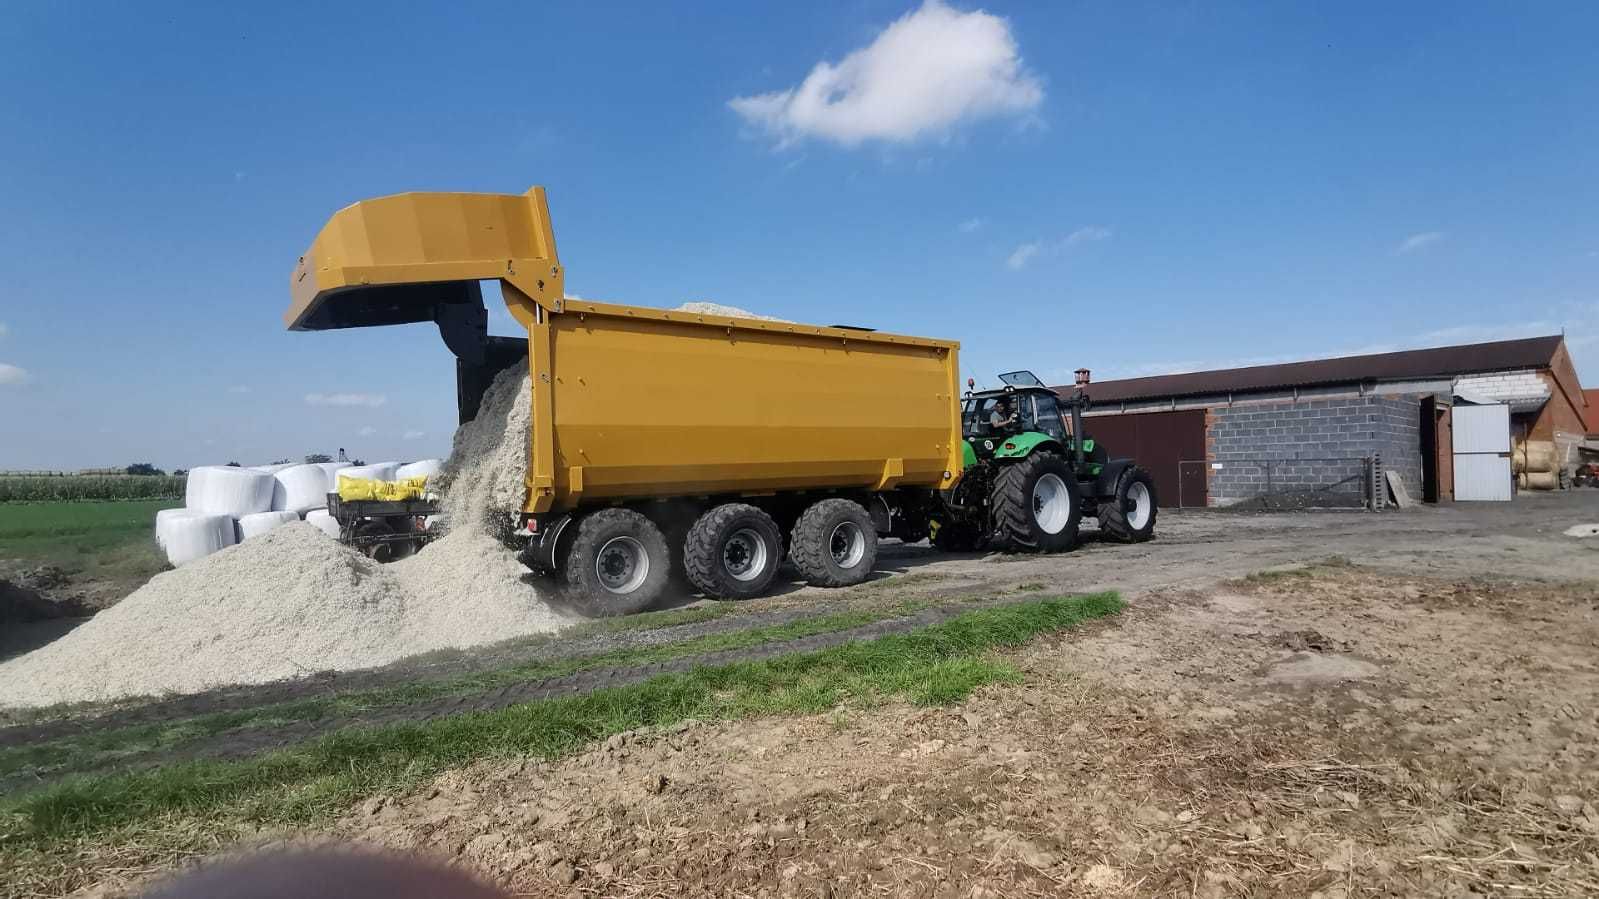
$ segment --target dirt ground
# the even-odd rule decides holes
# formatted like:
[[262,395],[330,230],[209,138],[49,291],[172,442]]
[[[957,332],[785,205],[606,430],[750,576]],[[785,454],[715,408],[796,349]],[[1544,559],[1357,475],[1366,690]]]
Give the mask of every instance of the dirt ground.
[[[915,548],[895,549],[884,562],[897,576],[860,590],[898,596],[989,592],[1034,583],[1058,593],[1118,588],[1132,604],[1124,616],[1016,653],[1026,684],[985,689],[957,708],[842,708],[820,717],[681,726],[668,732],[628,734],[561,763],[530,761],[451,772],[415,795],[370,799],[326,832],[279,835],[295,842],[333,838],[449,857],[528,896],[771,896],[1304,895],[1573,896],[1599,893],[1599,540],[1562,536],[1569,525],[1599,521],[1599,492],[1529,497],[1509,506],[1440,508],[1393,514],[1167,515],[1155,543],[1132,547],[1091,546],[1061,558],[938,557]],[[752,613],[817,601],[811,590],[752,603]]]
[[1599,594],[1591,587],[1404,576],[1353,567],[1317,567],[1310,572],[1146,594],[1120,623],[1024,651],[1025,688],[992,688],[955,709],[838,710],[832,716],[687,728],[617,739],[579,758],[553,765],[530,763],[453,773],[418,795],[370,803],[338,825],[337,837],[452,856],[528,895],[1013,896],[1046,895],[1599,895],[1599,713]]

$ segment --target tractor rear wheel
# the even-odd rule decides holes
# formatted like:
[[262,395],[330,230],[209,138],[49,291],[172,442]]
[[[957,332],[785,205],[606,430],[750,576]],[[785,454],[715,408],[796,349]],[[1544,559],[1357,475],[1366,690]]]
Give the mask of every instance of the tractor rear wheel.
[[807,582],[813,586],[840,587],[858,584],[869,578],[874,565],[878,544],[877,533],[870,515],[861,504],[846,499],[834,498],[819,501],[807,508],[794,527],[791,543],[791,558]]
[[669,582],[670,554],[667,542],[659,527],[642,514],[629,509],[611,508],[589,514],[580,520],[562,568],[567,587],[565,599],[590,618],[631,614],[646,609],[662,596]]
[[759,508],[748,504],[729,503],[710,509],[695,522],[685,539],[683,557],[687,576],[696,588],[710,597],[720,599],[746,599],[761,595],[771,583],[782,559],[783,545],[781,533],[770,515]]
[[993,482],[990,506],[995,537],[1011,550],[1051,553],[1068,551],[1076,544],[1081,514],[1081,505],[1076,477],[1070,465],[1057,454],[1046,452],[1037,452],[1027,458],[1003,467]]
[[1115,495],[1099,505],[1098,514],[1101,529],[1107,537],[1119,542],[1130,543],[1147,541],[1153,534],[1157,513],[1156,491],[1152,478],[1141,468],[1134,466],[1125,470],[1118,480]]

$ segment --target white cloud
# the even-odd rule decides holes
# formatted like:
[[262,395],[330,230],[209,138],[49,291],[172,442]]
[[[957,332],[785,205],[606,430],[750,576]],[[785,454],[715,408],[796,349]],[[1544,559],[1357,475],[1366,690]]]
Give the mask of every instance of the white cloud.
[[1031,114],[1043,102],[1043,83],[1023,66],[1008,21],[984,11],[961,12],[938,0],[928,0],[921,7],[887,26],[869,45],[853,51],[836,64],[820,61],[798,87],[730,100],[728,106],[750,124],[776,139],[781,148],[813,137],[852,147],[868,141],[902,142],[951,131],[958,124],[988,118]]
[[1412,253],[1440,241],[1446,236],[1444,232],[1434,231],[1430,231],[1413,234],[1406,238],[1395,250],[1395,255],[1404,255]]
[[246,385],[233,385],[228,388],[228,393],[233,394],[247,394],[251,392],[251,388]]
[[384,405],[387,400],[386,395],[365,393],[334,393],[330,394],[316,393],[308,393],[304,399],[307,405],[317,406],[352,407],[368,407],[375,408]]
[[9,333],[9,329],[5,322],[0,322],[0,338],[5,338]]
[[0,386],[20,385],[27,383],[32,379],[28,371],[20,367],[0,362]]
[[958,230],[962,233],[970,234],[982,228],[985,224],[986,220],[980,217],[965,220],[958,226]]
[[357,432],[359,436],[365,437],[374,436],[377,432],[377,428],[370,426],[364,426]]
[[1027,265],[1041,250],[1041,243],[1033,242],[1020,245],[1010,254],[1005,263],[1007,267],[1013,270],[1019,270]]
[[1072,246],[1082,243],[1104,240],[1112,237],[1112,231],[1108,228],[1100,226],[1085,226],[1074,231],[1063,240],[1064,246]]
[[1079,245],[1109,239],[1113,233],[1109,228],[1101,226],[1084,226],[1075,230],[1063,238],[1052,242],[1036,241],[1025,243],[1017,247],[1006,260],[1006,266],[1012,270],[1019,270],[1041,255],[1052,255],[1065,252]]
[[407,430],[402,434],[402,439],[409,441],[420,439],[426,436],[425,432],[417,430]]

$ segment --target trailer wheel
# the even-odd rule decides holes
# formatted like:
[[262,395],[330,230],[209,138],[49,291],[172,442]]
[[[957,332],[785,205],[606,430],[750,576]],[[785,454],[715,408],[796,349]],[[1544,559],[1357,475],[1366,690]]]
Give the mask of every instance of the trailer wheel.
[[773,580],[782,558],[783,544],[780,530],[771,516],[753,505],[730,503],[713,508],[698,519],[688,533],[684,547],[684,565],[689,579],[697,589],[710,597],[720,599],[746,599],[761,595]]
[[[368,543],[361,547],[361,552],[380,564],[387,564],[403,557],[398,544],[388,541]],[[390,536],[395,532],[386,522],[375,519],[359,522],[353,529],[353,537],[358,540],[364,538],[381,538]]]
[[1011,550],[1052,553],[1068,551],[1076,544],[1081,513],[1081,504],[1076,476],[1069,464],[1056,453],[1037,452],[1025,459],[1008,465],[1001,470],[993,483],[990,506],[995,535]]
[[1147,541],[1153,534],[1158,510],[1154,483],[1149,475],[1140,468],[1135,466],[1127,468],[1118,480],[1114,496],[1107,498],[1099,504],[1098,513],[1101,528],[1106,536],[1119,542],[1130,543]]
[[792,536],[791,558],[809,585],[824,587],[842,587],[861,583],[869,577],[875,563],[878,539],[870,514],[858,503],[845,499],[824,499],[807,508],[795,526]]
[[613,508],[595,512],[581,519],[564,560],[562,570],[567,586],[566,599],[591,618],[631,614],[645,609],[658,600],[666,589],[670,574],[670,551],[661,530],[645,516],[633,510]]

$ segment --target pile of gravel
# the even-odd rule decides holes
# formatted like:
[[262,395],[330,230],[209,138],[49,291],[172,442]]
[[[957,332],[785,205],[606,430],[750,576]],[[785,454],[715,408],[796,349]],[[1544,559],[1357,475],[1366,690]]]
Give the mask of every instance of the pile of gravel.
[[412,558],[385,567],[332,540],[308,523],[290,523],[155,578],[120,602],[51,644],[0,665],[0,706],[33,706],[171,693],[191,693],[224,686],[263,683],[326,671],[374,667],[418,653],[473,646],[561,628],[566,619],[542,603],[528,573],[491,531],[520,504],[525,473],[529,411],[526,365],[503,372],[485,396],[478,419],[459,429],[447,471],[444,507],[453,529]]
[[786,322],[787,320],[758,314],[736,307],[704,301],[695,301],[682,304],[673,310],[708,315],[716,315],[770,321]]

